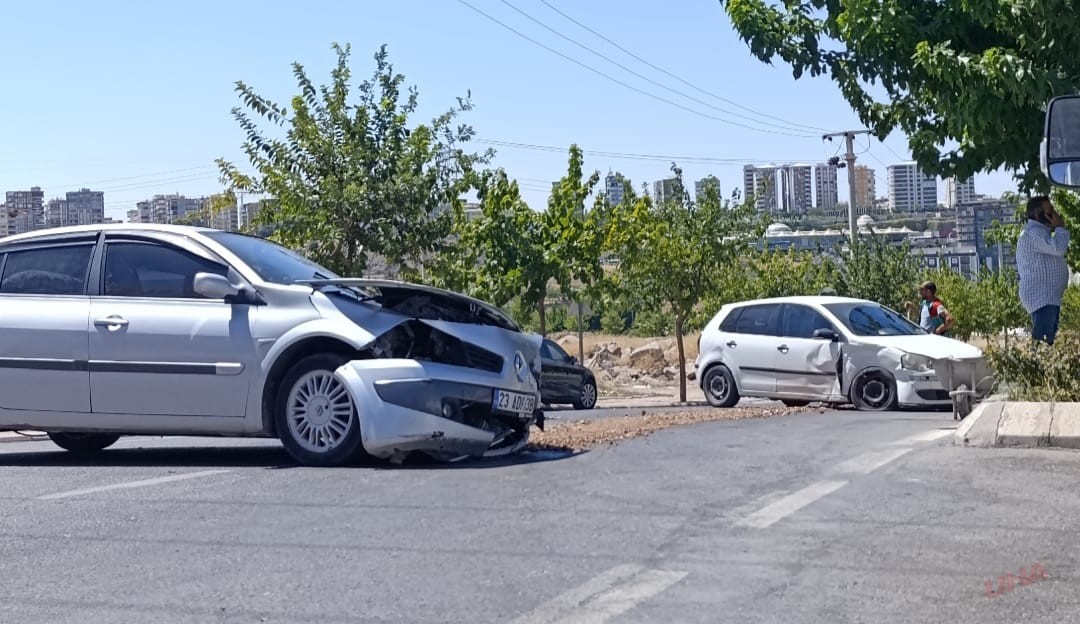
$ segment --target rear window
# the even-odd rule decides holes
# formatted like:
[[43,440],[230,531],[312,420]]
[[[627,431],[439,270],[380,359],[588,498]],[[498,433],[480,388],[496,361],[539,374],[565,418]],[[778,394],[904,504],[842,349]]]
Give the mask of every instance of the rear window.
[[0,278],[0,293],[7,294],[73,295],[85,295],[91,256],[94,248],[93,244],[46,247],[8,253],[3,264],[3,274]]
[[735,333],[738,321],[743,309],[742,307],[736,307],[729,312],[720,324],[720,331],[731,333]]
[[779,312],[780,306],[776,304],[765,304],[745,306],[736,324],[736,333],[774,336],[779,334]]

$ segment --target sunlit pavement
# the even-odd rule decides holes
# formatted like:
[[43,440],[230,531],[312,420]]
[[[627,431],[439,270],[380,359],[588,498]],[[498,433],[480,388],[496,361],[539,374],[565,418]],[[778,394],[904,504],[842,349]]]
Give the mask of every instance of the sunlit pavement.
[[[43,441],[0,444],[2,490],[0,572],[9,589],[0,598],[0,622],[822,622],[1062,622],[1080,620],[1076,586],[1079,454],[1067,451],[974,450],[948,446],[948,434],[955,425],[948,413],[864,413],[844,411],[693,425],[581,454],[525,455],[514,460],[397,467],[379,465],[327,470],[295,467],[274,440],[128,438],[94,460],[78,460]],[[1030,580],[1034,563],[1046,570],[1046,578]]]

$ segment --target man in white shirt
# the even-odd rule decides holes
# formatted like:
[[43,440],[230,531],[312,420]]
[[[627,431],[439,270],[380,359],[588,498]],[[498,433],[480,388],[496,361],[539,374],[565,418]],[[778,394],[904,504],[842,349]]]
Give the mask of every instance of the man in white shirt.
[[1024,308],[1032,316],[1032,337],[1052,345],[1057,333],[1062,299],[1069,280],[1069,269],[1065,258],[1070,236],[1061,216],[1055,211],[1048,196],[1037,196],[1029,200],[1026,213],[1028,219],[1018,239],[1016,247],[1016,258],[1019,275],[1019,298]]

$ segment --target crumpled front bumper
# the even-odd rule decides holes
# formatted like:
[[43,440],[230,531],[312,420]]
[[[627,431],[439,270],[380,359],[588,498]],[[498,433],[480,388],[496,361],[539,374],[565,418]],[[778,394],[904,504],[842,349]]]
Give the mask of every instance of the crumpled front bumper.
[[[519,450],[527,444],[530,427],[541,419],[539,390],[535,377],[528,375],[521,381],[514,374],[505,375],[451,365],[405,359],[350,360],[334,372],[349,390],[357,408],[364,450],[376,457],[399,461],[409,453],[418,451],[440,458],[478,457],[508,454]],[[492,409],[495,389],[532,396],[531,408],[521,413]],[[527,402],[518,407],[530,408]]]

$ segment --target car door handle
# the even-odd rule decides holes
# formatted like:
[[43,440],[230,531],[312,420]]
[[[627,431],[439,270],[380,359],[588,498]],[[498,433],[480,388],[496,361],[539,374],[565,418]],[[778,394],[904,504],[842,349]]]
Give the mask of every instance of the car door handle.
[[737,344],[734,340],[727,342],[726,345],[733,348],[737,346]]
[[781,345],[777,347],[777,350],[781,352],[782,353],[786,353],[789,351],[789,347],[786,345]]
[[128,326],[129,322],[122,317],[115,315],[94,320],[94,325],[98,327],[105,327],[112,331],[116,331],[124,327]]

